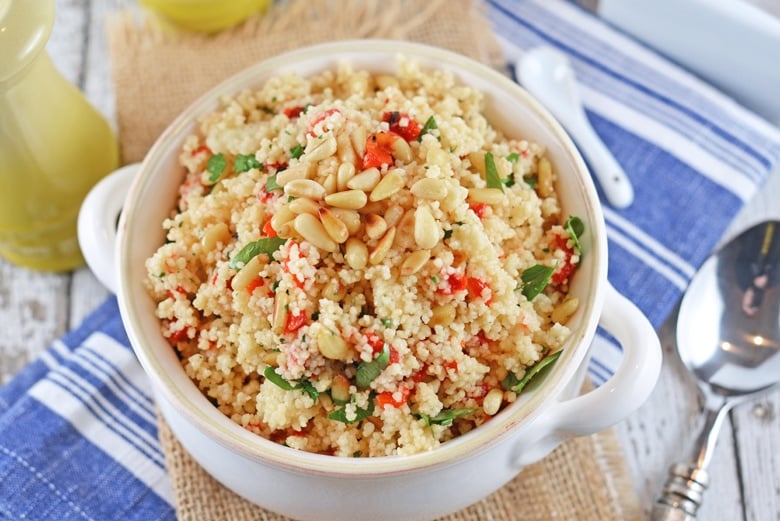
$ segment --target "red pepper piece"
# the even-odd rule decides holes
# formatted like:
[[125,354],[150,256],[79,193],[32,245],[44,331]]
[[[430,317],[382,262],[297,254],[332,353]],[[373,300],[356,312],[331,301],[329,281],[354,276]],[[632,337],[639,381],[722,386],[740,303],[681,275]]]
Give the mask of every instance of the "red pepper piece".
[[369,136],[366,140],[365,153],[362,159],[362,169],[373,168],[371,167],[379,168],[383,165],[389,165],[393,164],[393,158],[391,153],[393,140],[400,138],[390,133],[380,132]]
[[560,285],[566,283],[571,275],[576,271],[577,265],[572,262],[573,250],[572,248],[568,246],[568,238],[558,235],[555,238],[555,244],[560,250],[564,251],[565,259],[560,265],[551,278],[551,282],[556,285]]
[[271,223],[271,219],[268,219],[264,224],[262,230],[263,234],[267,237],[275,237],[278,235],[276,231],[272,226]]
[[264,285],[264,280],[261,276],[257,276],[251,281],[249,283],[246,288],[247,292],[251,295],[256,288],[261,287]]
[[[483,293],[486,288],[489,288],[489,284],[481,279],[474,277],[467,277],[467,287],[469,294],[471,298],[483,298]],[[488,305],[492,302],[493,299],[492,290],[489,295],[485,300],[485,304]]]
[[474,203],[469,205],[469,208],[477,215],[480,220],[483,218],[486,211],[489,205],[486,203]]
[[377,353],[381,352],[384,346],[384,340],[376,334],[372,332],[369,332],[365,334],[368,345],[372,348],[373,353],[377,354]]
[[[319,114],[310,121],[308,129],[308,134],[312,136],[312,137],[316,137],[318,135],[314,132],[314,128],[321,122],[330,116],[336,113],[341,113],[340,109],[334,108],[325,111]],[[325,132],[329,129],[323,128],[323,132]]]
[[290,119],[298,118],[302,112],[304,108],[303,106],[294,106],[283,109],[283,113]]
[[300,311],[296,313],[288,313],[287,315],[286,322],[284,328],[284,333],[293,333],[295,332],[307,323],[307,319],[306,314]]
[[401,395],[399,399],[394,398],[395,393],[388,391],[380,393],[376,396],[376,405],[382,408],[389,407],[401,407],[406,403],[409,397],[411,390],[405,387],[399,389]]
[[[388,122],[390,131],[398,135],[408,142],[415,141],[420,136],[421,128],[418,123],[407,114],[396,111],[391,112],[384,112],[383,117],[383,121]],[[404,119],[406,120],[405,125],[401,127],[401,123]]]
[[213,155],[213,154],[209,147],[205,144],[198,147],[191,152],[192,157],[202,153],[206,153],[210,156]]

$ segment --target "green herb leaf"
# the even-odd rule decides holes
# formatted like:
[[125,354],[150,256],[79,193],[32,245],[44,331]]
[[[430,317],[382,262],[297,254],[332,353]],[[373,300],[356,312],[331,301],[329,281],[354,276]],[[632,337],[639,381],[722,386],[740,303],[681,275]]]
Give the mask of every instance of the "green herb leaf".
[[422,141],[422,136],[434,129],[438,129],[436,121],[432,114],[426,121],[421,130],[417,138],[417,141],[420,142]]
[[522,293],[528,301],[533,300],[548,284],[556,268],[538,264],[526,269],[522,274],[521,279],[523,283],[522,288]]
[[264,371],[265,378],[284,390],[289,391],[296,390],[300,390],[307,394],[312,400],[316,402],[320,393],[309,380],[303,379],[296,381],[294,385],[275,372],[274,367],[268,366]]
[[265,378],[284,390],[290,391],[296,388],[288,381],[278,374],[272,366],[265,367],[264,374]]
[[290,153],[291,157],[296,159],[300,158],[304,151],[304,147],[299,144],[290,149]]
[[509,163],[513,163],[515,162],[519,159],[519,155],[517,152],[513,152],[506,156],[507,161],[511,162]]
[[485,155],[485,167],[486,183],[488,188],[495,188],[500,189],[503,193],[504,189],[504,185],[496,167],[495,160],[492,153],[488,152]]
[[510,174],[510,175],[503,179],[502,178],[502,183],[507,187],[509,187],[514,186],[515,182],[514,174]]
[[535,188],[538,182],[538,178],[534,175],[535,176],[523,177],[523,181],[532,189],[536,189]]
[[392,319],[388,318],[383,318],[380,320],[384,327],[389,328],[391,328],[393,324]]
[[219,179],[226,167],[227,163],[222,153],[210,156],[207,162],[207,170],[210,174],[208,178],[209,182],[214,183]]
[[558,351],[547,356],[529,368],[527,368],[525,374],[522,379],[518,379],[513,373],[509,373],[502,383],[505,388],[519,394],[535,376],[541,372],[542,370],[551,365],[560,357],[562,351]]
[[272,175],[268,176],[265,187],[265,191],[269,193],[275,190],[282,190],[282,188],[277,182],[277,173]]
[[470,408],[458,408],[456,409],[447,409],[443,410],[433,417],[420,413],[416,414],[421,418],[422,418],[427,426],[434,424],[445,426],[450,426],[457,417],[468,415],[476,411],[476,409]]
[[231,268],[238,268],[239,263],[245,264],[258,255],[262,253],[267,254],[269,257],[285,243],[286,239],[275,237],[263,238],[247,244],[231,259],[229,264]]
[[443,237],[445,240],[451,238],[453,231],[454,230],[450,229],[448,230],[444,230],[444,234]]
[[[373,396],[371,396],[368,408],[364,409],[360,407],[356,407],[356,414],[354,419],[350,420],[347,417],[346,410],[346,406],[329,413],[327,417],[332,420],[338,421],[347,424],[356,423],[370,416],[374,413],[375,406]],[[352,401],[354,402],[354,396]]]
[[386,368],[389,363],[390,351],[388,344],[385,343],[380,354],[370,362],[363,362],[359,364],[356,370],[356,384],[358,388],[367,388],[374,379]]
[[239,154],[234,161],[234,169],[236,173],[241,173],[246,172],[252,169],[261,169],[263,165],[252,155]]
[[564,226],[570,238],[573,242],[575,251],[578,255],[582,255],[582,247],[579,238],[584,232],[584,224],[580,218],[576,216],[570,216],[565,222]]

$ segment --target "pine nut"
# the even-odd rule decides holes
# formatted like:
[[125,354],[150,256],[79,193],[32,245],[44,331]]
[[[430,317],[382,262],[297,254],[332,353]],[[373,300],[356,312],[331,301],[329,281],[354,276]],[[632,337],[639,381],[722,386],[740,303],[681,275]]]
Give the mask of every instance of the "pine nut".
[[484,179],[486,174],[485,157],[485,152],[481,151],[476,151],[468,154],[468,158],[471,164],[473,169],[477,171]]
[[287,204],[287,206],[293,213],[297,214],[306,213],[316,215],[320,208],[321,208],[319,204],[310,199],[303,197],[297,198]]
[[438,325],[445,327],[451,325],[455,317],[455,306],[451,303],[441,305],[437,306],[432,309],[432,315],[428,323],[428,325],[432,327]]
[[494,416],[499,410],[503,401],[503,390],[499,388],[492,388],[483,399],[483,412],[489,416]]
[[387,224],[383,218],[376,214],[369,214],[364,217],[366,233],[370,239],[377,239],[383,235],[388,228]]
[[538,159],[537,168],[537,179],[536,190],[541,197],[548,197],[554,194],[552,168],[550,162],[545,156]]
[[359,213],[353,210],[350,210],[338,208],[331,208],[329,211],[345,224],[350,235],[355,235],[360,230],[361,224],[361,218]]
[[282,352],[276,352],[272,351],[263,353],[262,358],[263,363],[273,367],[279,367],[279,357]]
[[369,200],[374,202],[386,199],[398,192],[404,186],[405,182],[398,169],[389,170],[370,193]]
[[338,208],[353,210],[361,209],[366,203],[368,199],[364,191],[358,190],[346,190],[325,196],[325,202],[329,205]]
[[320,208],[318,214],[320,220],[328,236],[336,242],[340,244],[345,242],[349,236],[349,232],[347,226],[327,208]]
[[347,189],[347,183],[355,176],[356,170],[354,164],[350,163],[343,162],[338,168],[337,173],[337,188],[339,191]]
[[551,314],[552,321],[558,323],[563,324],[568,321],[577,310],[579,302],[577,297],[568,297],[562,302],[555,306]]
[[338,334],[326,329],[321,328],[317,336],[317,345],[320,352],[324,357],[333,360],[344,360],[347,356],[349,352],[349,347],[342,337]]
[[350,136],[350,140],[352,144],[354,151],[358,158],[358,159],[362,159],[365,154],[365,149],[367,136],[365,128],[361,126],[357,126],[352,132]]
[[292,180],[299,179],[308,179],[312,177],[314,167],[313,163],[306,162],[304,163],[300,163],[291,166],[277,174],[276,179],[277,184],[283,187]]
[[422,205],[416,209],[414,216],[414,239],[418,246],[423,249],[431,249],[439,242],[440,236],[440,232],[439,227],[428,206]]
[[335,137],[329,134],[326,138],[311,138],[308,143],[305,150],[305,157],[307,161],[314,162],[322,160],[335,154],[337,150],[337,143]]
[[405,211],[403,207],[397,204],[389,205],[384,214],[384,218],[388,227],[397,225],[403,216]]
[[348,164],[353,165],[358,161],[348,133],[341,131],[336,138],[337,144],[337,157],[342,164]]
[[325,188],[320,184],[315,181],[308,179],[294,179],[284,185],[284,191],[286,195],[294,197],[304,197],[315,200],[321,200],[326,194]]
[[442,180],[429,178],[425,178],[417,181],[411,187],[412,194],[419,198],[435,200],[440,200],[445,198],[448,192],[446,184]]
[[338,244],[330,238],[319,219],[313,215],[304,213],[297,216],[293,222],[293,228],[307,241],[319,249],[330,252],[334,252],[338,250]]
[[368,261],[368,250],[365,244],[357,238],[351,238],[346,242],[345,251],[345,259],[350,267],[357,270],[357,269],[364,269]]
[[379,264],[385,258],[391,247],[396,233],[396,228],[392,226],[379,241],[369,255],[368,261],[373,265]]
[[419,271],[430,258],[430,250],[417,250],[408,255],[401,266],[400,272],[402,276],[409,276]]
[[412,153],[411,149],[409,145],[405,139],[399,137],[392,142],[391,147],[392,154],[395,159],[398,159],[405,163],[408,163],[412,161]]
[[275,297],[274,308],[271,327],[274,333],[279,334],[283,332],[287,317],[288,312],[287,308],[288,304],[288,297],[286,293],[282,292],[276,292]]
[[415,211],[410,209],[404,213],[397,226],[398,230],[397,237],[397,244],[401,249],[411,248],[415,246],[414,236],[415,216],[414,218]]
[[287,206],[283,206],[271,217],[271,227],[278,233],[282,232],[282,227],[294,219],[297,215]]
[[361,190],[368,192],[372,190],[376,186],[380,179],[380,173],[378,169],[374,167],[364,170],[353,177],[347,182],[347,188]]
[[206,252],[212,251],[220,241],[225,246],[231,237],[229,229],[226,223],[222,222],[216,224],[209,226],[204,233],[203,237],[201,239],[201,245]]
[[473,203],[483,203],[491,205],[499,205],[505,201],[505,194],[500,189],[494,188],[470,188],[468,191],[468,200]]
[[350,382],[343,374],[337,374],[333,379],[331,387],[331,398],[338,403],[345,403],[350,401]]
[[330,173],[325,179],[322,184],[326,194],[331,194],[337,191],[337,173]]
[[233,290],[240,291],[245,290],[248,286],[259,274],[263,267],[266,256],[264,255],[257,255],[248,261],[233,278],[230,284]]

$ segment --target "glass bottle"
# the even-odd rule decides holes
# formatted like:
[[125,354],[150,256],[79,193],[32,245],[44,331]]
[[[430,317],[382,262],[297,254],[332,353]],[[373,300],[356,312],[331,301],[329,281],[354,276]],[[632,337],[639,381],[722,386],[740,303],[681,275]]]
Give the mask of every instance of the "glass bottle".
[[54,66],[45,49],[54,21],[54,0],[0,0],[0,140],[0,255],[13,263],[39,270],[60,271],[80,266],[84,262],[78,246],[76,227],[78,212],[83,199],[95,183],[118,166],[118,145],[110,124],[89,103],[77,88],[65,79]]

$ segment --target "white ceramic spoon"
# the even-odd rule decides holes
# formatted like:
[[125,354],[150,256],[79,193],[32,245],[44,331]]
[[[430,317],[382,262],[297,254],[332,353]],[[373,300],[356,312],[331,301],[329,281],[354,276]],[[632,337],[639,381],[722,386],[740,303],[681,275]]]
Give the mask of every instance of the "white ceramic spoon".
[[584,112],[576,82],[575,74],[566,55],[551,47],[537,47],[524,54],[517,62],[515,72],[518,81],[550,111],[578,144],[580,149],[586,157],[610,204],[617,208],[625,208],[632,204],[634,197],[633,188],[623,169],[592,128]]

